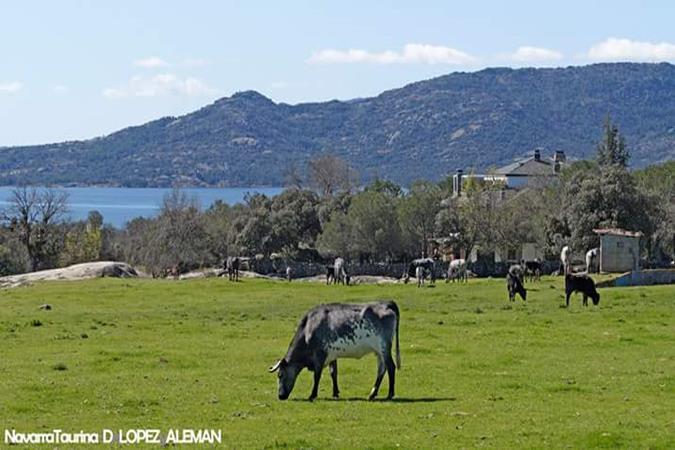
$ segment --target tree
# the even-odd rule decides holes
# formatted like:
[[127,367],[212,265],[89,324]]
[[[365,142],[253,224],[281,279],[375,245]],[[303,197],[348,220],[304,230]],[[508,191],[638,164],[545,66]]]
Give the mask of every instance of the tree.
[[460,238],[468,256],[475,245],[479,244],[483,251],[495,251],[501,242],[499,233],[500,221],[499,207],[502,201],[501,194],[502,188],[500,184],[489,182],[482,182],[470,177],[464,184],[465,197],[456,198],[454,203],[458,210],[458,218]]
[[322,231],[317,240],[317,249],[324,257],[332,257],[341,256],[346,257],[351,256],[354,252],[353,228],[346,213],[342,211],[335,210],[324,226]]
[[625,143],[625,139],[620,133],[617,126],[611,122],[611,118],[607,114],[603,127],[603,136],[597,147],[597,161],[600,166],[618,165],[622,167],[627,167],[629,159],[629,153]]
[[353,186],[357,184],[358,175],[356,171],[348,165],[346,161],[335,156],[326,154],[312,160],[308,163],[309,175],[309,179],[312,186],[324,197],[331,196],[337,192],[342,191],[349,191]]
[[155,276],[162,275],[165,270],[174,266],[185,269],[204,265],[211,258],[206,246],[208,242],[198,202],[195,197],[190,197],[183,191],[175,189],[165,196],[158,215],[155,219],[137,218],[128,223],[124,238],[125,242],[124,253],[132,264],[141,264]]
[[61,243],[56,228],[58,223],[67,211],[67,203],[68,197],[67,193],[50,189],[41,190],[34,188],[21,187],[13,190],[9,201],[10,205],[4,214],[4,218],[23,246],[28,256],[28,270],[35,271],[48,265],[50,260],[55,259],[59,252]]
[[592,230],[598,228],[622,228],[634,231],[641,231],[647,236],[651,236],[656,228],[655,222],[660,215],[658,204],[655,198],[642,192],[638,189],[634,180],[624,167],[616,165],[603,168],[599,174],[588,176],[566,187],[564,212],[566,221],[569,225],[571,242],[572,246],[578,250],[586,250],[598,245],[598,238]]
[[103,219],[101,214],[97,211],[89,211],[87,222],[80,222],[70,226],[64,237],[64,244],[59,259],[62,266],[85,262],[100,260],[103,244],[102,233]]
[[303,178],[300,169],[296,163],[293,161],[288,164],[283,174],[284,178],[284,186],[288,188],[293,188],[299,190],[303,188]]
[[323,227],[323,231],[316,242],[320,252],[324,255],[371,259],[380,261],[389,260],[401,253],[401,231],[397,220],[396,205],[394,199],[384,193],[372,191],[364,191],[353,197],[346,213],[338,209],[331,214],[330,219]]
[[235,216],[235,209],[218,199],[207,209],[203,215],[204,226],[207,242],[206,246],[213,259],[214,263],[219,264],[229,255],[234,246],[234,238],[230,232],[231,226]]
[[207,251],[205,247],[206,236],[200,212],[199,202],[197,198],[188,196],[185,192],[178,189],[174,189],[165,196],[163,202],[157,222],[156,248],[160,251],[157,260],[165,267],[182,264],[190,266],[203,264]]
[[671,262],[675,256],[675,161],[670,161],[662,164],[650,166],[642,170],[636,171],[634,175],[638,188],[643,192],[657,198],[662,214],[656,224],[656,231],[648,244],[650,255],[658,262]]
[[413,184],[409,192],[399,203],[398,208],[398,218],[403,234],[404,241],[408,246],[409,251],[412,255],[417,256],[422,255],[427,257],[427,246],[430,238],[433,237],[436,217],[441,208],[442,193],[438,185],[428,182],[424,182],[420,181]]
[[372,183],[365,187],[364,191],[370,191],[379,192],[387,195],[393,198],[403,197],[403,191],[400,186],[395,183],[391,181],[382,179],[377,177]]

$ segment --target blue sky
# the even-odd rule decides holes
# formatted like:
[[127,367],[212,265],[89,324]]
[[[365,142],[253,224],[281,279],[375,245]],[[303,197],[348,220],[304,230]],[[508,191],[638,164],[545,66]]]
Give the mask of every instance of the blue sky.
[[13,1],[0,3],[0,146],[34,144],[95,137],[164,116],[184,114],[237,91],[254,89],[278,102],[294,103],[370,96],[412,82],[456,71],[473,71],[495,66],[524,67],[581,65],[602,61],[675,61],[675,1],[575,1],[558,2],[526,1],[348,1],[130,1]]

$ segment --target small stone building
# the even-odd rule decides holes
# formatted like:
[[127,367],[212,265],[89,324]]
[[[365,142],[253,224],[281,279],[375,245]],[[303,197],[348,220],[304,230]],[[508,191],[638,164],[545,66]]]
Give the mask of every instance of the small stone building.
[[600,236],[599,259],[599,272],[621,272],[636,271],[639,269],[640,239],[643,233],[637,232],[633,232],[621,229],[595,229],[594,232]]

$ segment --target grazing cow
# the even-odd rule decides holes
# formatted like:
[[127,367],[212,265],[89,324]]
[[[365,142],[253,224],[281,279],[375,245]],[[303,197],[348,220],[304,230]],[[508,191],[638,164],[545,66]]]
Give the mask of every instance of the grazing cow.
[[326,271],[326,284],[328,285],[334,282],[334,277],[335,271],[334,266],[330,265],[326,265],[325,267]]
[[466,263],[466,259],[455,259],[450,262],[448,269],[447,275],[446,282],[451,281],[459,281],[468,282],[467,270]]
[[[372,401],[377,395],[386,370],[389,381],[389,389],[387,399],[393,399],[396,367],[400,368],[399,331],[400,314],[396,303],[391,300],[367,304],[331,304],[318,306],[309,311],[301,320],[285,356],[269,369],[270,372],[278,371],[278,396],[281,401],[287,399],[291,393],[299,373],[306,368],[314,373],[314,384],[308,400],[313,400],[317,397],[319,384],[323,368],[328,365],[333,383],[333,397],[337,398],[339,394],[337,379],[337,358],[360,358],[369,353],[375,353],[378,359],[378,371],[374,386],[368,398]],[[394,333],[396,338],[396,365],[391,355],[392,344]]]
[[591,269],[596,258],[597,258],[599,250],[598,248],[593,248],[588,251],[585,256],[586,266],[586,274],[591,273]]
[[511,277],[517,278],[522,285],[524,282],[524,276],[525,272],[524,267],[518,264],[515,264],[510,266],[508,271],[508,275],[511,275]]
[[240,260],[238,257],[234,257],[228,256],[226,260],[226,269],[228,276],[229,281],[239,281],[239,274]]
[[430,275],[432,285],[435,281],[434,266],[434,260],[431,258],[420,258],[412,261],[408,266],[407,270],[403,276],[404,282],[407,283],[411,277],[417,278],[417,268],[420,267],[423,269],[423,276],[426,276],[427,271]]
[[526,278],[530,281],[539,281],[540,279],[542,263],[537,257],[533,261],[529,261],[521,260],[521,265],[524,270]]
[[166,277],[167,277],[171,276],[174,280],[178,280],[180,276],[180,270],[179,265],[174,265],[167,269],[166,270]]
[[509,296],[509,300],[512,302],[515,301],[516,294],[519,294],[523,301],[526,301],[526,291],[520,278],[516,276],[509,272],[506,277],[507,283],[507,288]]
[[345,262],[343,258],[339,257],[335,259],[334,266],[334,284],[349,284],[349,278],[347,275],[345,268]]
[[562,268],[563,270],[563,275],[567,275],[567,274],[571,273],[571,265],[570,267],[571,261],[570,262],[571,254],[571,248],[568,246],[564,246],[561,251],[560,259]]
[[583,294],[583,306],[588,306],[587,299],[590,296],[594,305],[598,305],[600,300],[600,294],[597,292],[594,281],[588,276],[583,274],[567,274],[565,277],[565,285],[566,307],[569,307],[569,300],[572,293],[579,292]]

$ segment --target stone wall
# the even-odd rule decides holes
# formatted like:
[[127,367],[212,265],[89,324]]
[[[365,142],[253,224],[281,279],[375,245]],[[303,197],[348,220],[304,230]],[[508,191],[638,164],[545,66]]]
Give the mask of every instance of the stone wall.
[[[326,265],[321,263],[311,262],[292,262],[288,263],[282,260],[258,259],[251,259],[246,263],[244,269],[268,276],[285,277],[287,264],[291,266],[294,278],[301,278],[325,275]],[[409,263],[349,263],[345,264],[347,273],[352,276],[361,275],[401,278],[407,270]],[[506,261],[498,262],[487,262],[483,259],[467,265],[469,271],[479,277],[505,277],[510,266],[515,263]],[[548,275],[558,270],[559,261],[543,261],[542,266],[542,275]],[[434,271],[437,279],[445,279],[449,263],[437,261]]]

